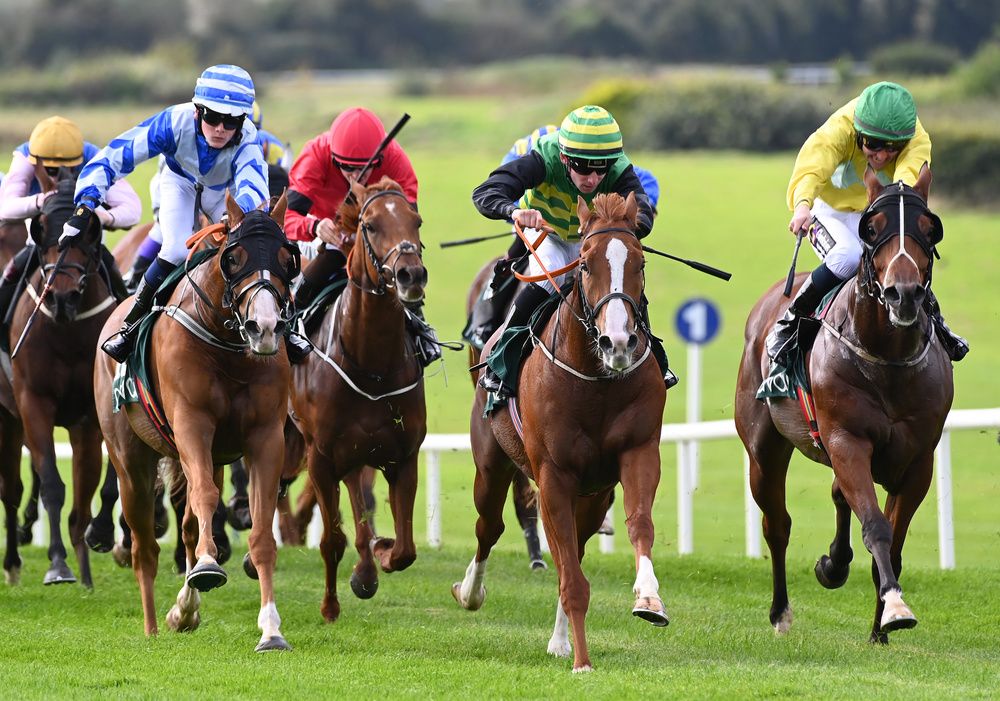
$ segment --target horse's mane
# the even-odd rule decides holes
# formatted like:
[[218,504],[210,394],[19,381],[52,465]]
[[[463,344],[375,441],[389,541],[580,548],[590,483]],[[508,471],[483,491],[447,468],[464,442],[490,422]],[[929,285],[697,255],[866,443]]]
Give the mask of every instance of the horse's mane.
[[[361,208],[364,200],[358,201],[353,197],[347,196],[337,211],[337,219],[340,226],[344,231],[355,232],[358,226]],[[370,185],[365,188],[366,195],[379,191],[396,190],[401,190],[399,184],[387,176],[383,176],[377,183]]]
[[626,201],[619,193],[603,193],[597,195],[593,201],[593,211],[595,216],[603,220],[611,222],[626,219]]

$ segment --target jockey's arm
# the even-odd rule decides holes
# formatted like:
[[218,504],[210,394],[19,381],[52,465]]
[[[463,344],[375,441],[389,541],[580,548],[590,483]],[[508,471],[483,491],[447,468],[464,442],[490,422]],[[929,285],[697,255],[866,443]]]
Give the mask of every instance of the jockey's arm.
[[544,162],[539,154],[533,152],[528,155],[508,162],[495,169],[483,183],[474,189],[472,196],[473,202],[479,212],[487,218],[499,220],[509,220],[518,206],[517,201],[529,190],[534,188],[544,182],[546,177],[546,170]]
[[9,171],[0,184],[0,220],[21,220],[33,217],[39,214],[41,207],[48,193],[38,193],[34,195],[29,195],[31,184],[35,177],[35,166],[28,161],[21,153],[15,151]]
[[614,186],[614,191],[626,198],[629,193],[634,193],[638,206],[636,235],[640,240],[650,233],[653,223],[653,209],[640,181],[632,166],[628,166],[619,177]]
[[138,224],[141,218],[142,210],[141,200],[135,190],[125,179],[117,181],[109,188],[104,206],[96,208],[95,212],[105,228],[116,229],[128,229]]

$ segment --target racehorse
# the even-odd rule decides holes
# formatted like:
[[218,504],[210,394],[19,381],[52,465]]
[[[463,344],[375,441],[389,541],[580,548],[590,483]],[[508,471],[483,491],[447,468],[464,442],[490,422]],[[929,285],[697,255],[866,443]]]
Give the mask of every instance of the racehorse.
[[[528,549],[529,562],[532,569],[546,569],[547,566],[542,556],[537,528],[538,511],[537,506],[537,494],[527,475],[519,470],[513,472],[512,498],[516,516],[525,538]],[[502,258],[496,257],[487,262],[477,273],[469,290],[466,301],[466,314],[471,318],[474,308],[490,279],[496,265]],[[468,345],[469,368],[477,366],[481,359],[481,350],[471,341]],[[470,375],[475,389],[477,375],[473,373]],[[512,280],[510,284],[516,284]]]
[[[375,558],[385,573],[405,569],[417,558],[412,529],[419,449],[426,433],[426,411],[422,368],[404,324],[407,311],[403,304],[422,300],[428,273],[422,262],[419,230],[421,219],[394,181],[384,178],[368,188],[355,183],[337,215],[344,231],[356,231],[356,243],[347,261],[348,284],[313,336],[314,350],[303,363],[293,368],[292,417],[303,438],[309,474],[318,498],[325,529],[320,546],[325,565],[326,585],[320,613],[331,623],[340,616],[336,574],[346,546],[339,509],[340,482],[347,484],[356,526],[355,546],[360,556],[351,578],[352,591],[361,598],[375,596],[378,582]],[[361,486],[362,468],[367,465],[382,470],[387,481],[396,538],[376,538],[367,519]],[[300,459],[289,455],[286,467],[295,469]]]
[[[487,557],[503,530],[502,509],[514,470],[521,469],[538,484],[542,517],[559,579],[559,597],[554,631],[547,652],[564,658],[574,654],[573,672],[590,671],[584,619],[589,605],[589,585],[581,568],[586,542],[600,528],[616,483],[622,482],[629,537],[637,558],[633,614],[661,627],[668,624],[651,559],[654,532],[651,510],[660,475],[659,438],[666,393],[638,307],[644,287],[644,255],[635,231],[638,208],[633,194],[595,196],[592,213],[582,198],[577,201],[582,243],[576,284],[532,342],[537,345],[521,366],[515,407],[494,411],[486,421],[482,417],[487,398],[484,390],[477,387],[470,428],[476,472],[474,496],[479,517],[476,527],[478,549],[462,580],[452,587],[453,596],[465,609],[476,610],[483,604],[486,591],[483,585]],[[573,646],[568,639],[568,623],[573,627]]]
[[[288,243],[281,229],[286,203],[282,197],[269,216],[258,209],[245,214],[227,194],[229,232],[223,247],[203,264],[186,270],[164,310],[170,319],[160,319],[152,328],[148,359],[151,395],[159,399],[160,412],[170,428],[157,433],[141,423],[146,415],[134,404],[114,413],[111,401],[112,384],[118,365],[103,353],[94,374],[101,424],[119,480],[124,515],[132,533],[132,562],[141,595],[146,635],[158,633],[153,593],[159,548],[152,531],[155,466],[160,454],[179,458],[187,484],[187,504],[182,528],[187,554],[186,580],[165,620],[172,630],[193,630],[200,623],[200,593],[224,584],[229,576],[217,563],[217,549],[211,534],[212,516],[218,504],[223,465],[243,454],[248,464],[252,488],[254,525],[249,538],[249,560],[259,578],[261,605],[257,621],[262,633],[256,651],[291,649],[280,631],[280,618],[274,601],[273,582],[276,548],[271,530],[284,444],[282,429],[287,409],[289,366],[281,342],[288,309],[289,283],[299,271],[298,250]],[[102,341],[118,330],[130,304],[127,300],[103,328]]]
[[[755,305],[748,318],[736,396],[736,426],[750,456],[750,481],[753,494],[763,513],[763,530],[771,553],[773,586],[770,622],[780,634],[788,630],[793,619],[786,586],[785,557],[792,523],[785,507],[785,478],[793,449],[833,469],[832,496],[836,512],[836,534],[828,552],[816,563],[815,574],[824,588],[837,588],[846,581],[853,555],[850,545],[851,511],[861,522],[863,543],[873,556],[872,575],[877,596],[871,642],[887,643],[890,631],[914,627],[918,621],[904,602],[899,582],[904,540],[913,515],[926,494],[932,478],[933,454],[953,399],[953,370],[921,304],[930,285],[933,257],[944,232],[940,221],[926,206],[931,176],[926,166],[912,188],[899,183],[883,188],[870,168],[865,178],[870,204],[862,217],[859,232],[864,248],[857,278],[841,290],[824,318],[806,362],[815,406],[816,442],[795,400],[773,399],[761,402],[754,397],[768,371],[768,359],[763,350],[765,337],[787,305],[777,284]],[[884,514],[879,508],[874,483],[888,491]]]
[[[20,427],[41,481],[41,497],[49,519],[50,545],[48,551],[50,566],[44,577],[44,584],[76,582],[76,577],[68,565],[60,527],[61,513],[65,500],[65,487],[57,467],[53,430],[56,425],[67,427],[72,448],[73,504],[69,517],[70,540],[76,551],[83,586],[92,587],[88,550],[82,538],[91,516],[91,501],[101,475],[101,435],[97,420],[92,383],[96,338],[115,305],[106,271],[101,268],[102,228],[94,217],[89,229],[61,254],[56,245],[63,225],[73,212],[73,179],[61,180],[56,193],[47,199],[39,217],[32,221],[31,234],[41,268],[32,276],[15,309],[10,328],[11,348],[17,351],[11,365],[14,406],[4,418],[4,459],[17,461],[13,469],[19,469]],[[26,332],[26,326],[34,311],[34,323]],[[23,346],[15,348],[23,334]]]

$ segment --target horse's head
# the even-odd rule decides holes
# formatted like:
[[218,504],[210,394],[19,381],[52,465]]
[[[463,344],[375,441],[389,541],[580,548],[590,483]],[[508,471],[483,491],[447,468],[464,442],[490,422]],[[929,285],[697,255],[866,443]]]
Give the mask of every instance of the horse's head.
[[226,324],[237,329],[254,354],[265,356],[276,354],[290,316],[290,282],[299,274],[300,260],[298,248],[287,240],[282,228],[287,200],[283,194],[269,215],[258,209],[244,214],[234,200],[227,194],[226,204],[231,228],[222,252],[218,257],[219,269],[225,284],[223,302],[229,309],[234,319]]
[[914,186],[910,187],[900,182],[882,187],[871,168],[866,172],[865,179],[870,203],[859,224],[859,234],[864,247],[859,280],[888,310],[891,324],[902,327],[910,326],[915,322],[931,282],[931,275],[936,244],[943,238],[943,228],[940,220],[926,205],[932,173],[925,165]]
[[428,274],[422,260],[422,247],[419,230],[422,221],[420,216],[404,195],[398,184],[385,176],[377,183],[367,187],[352,183],[353,202],[346,202],[341,213],[341,222],[357,232],[357,241],[363,247],[350,267],[351,279],[367,290],[376,294],[384,294],[387,289],[393,289],[401,302],[414,303],[423,299]]
[[639,306],[644,286],[644,257],[640,242],[634,232],[637,224],[637,205],[634,194],[630,193],[626,199],[615,193],[599,195],[593,199],[594,210],[590,210],[582,198],[578,198],[578,214],[582,241],[579,270],[579,296],[588,333],[596,340],[599,357],[606,367],[616,373],[631,368],[633,354],[639,343],[638,331],[643,323]]
[[57,244],[64,225],[74,212],[75,179],[68,178],[57,181],[55,193],[46,199],[39,215],[31,221],[29,233],[40,259],[43,280],[52,280],[52,286],[45,301],[53,319],[59,323],[68,323],[76,318],[89,280],[98,270],[102,229],[98,217],[92,216],[87,230],[75,238],[72,245],[63,252],[59,252]]

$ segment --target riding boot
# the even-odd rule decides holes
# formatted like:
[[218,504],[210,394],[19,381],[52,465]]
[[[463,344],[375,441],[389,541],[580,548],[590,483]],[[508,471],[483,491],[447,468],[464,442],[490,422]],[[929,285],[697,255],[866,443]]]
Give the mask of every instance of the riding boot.
[[423,312],[423,301],[405,305],[408,312],[405,316],[405,327],[413,339],[417,356],[424,368],[435,361],[441,358],[441,345],[434,329],[426,322]]
[[480,351],[503,321],[503,317],[518,287],[517,282],[510,278],[510,259],[501,259],[497,264],[484,289],[483,293],[477,301],[470,317],[470,325],[475,321],[483,320],[469,332],[468,340]]
[[132,265],[123,278],[126,288],[130,294],[134,293],[148,268],[154,259],[140,254],[138,254],[134,260]]
[[132,292],[128,288],[118,268],[113,255],[104,245],[101,245],[101,257],[107,273],[111,291],[117,302],[119,303],[128,297]]
[[342,252],[336,249],[322,248],[319,253],[302,272],[302,279],[294,295],[296,310],[305,311],[315,301],[316,297],[330,282],[334,275],[344,268],[346,264],[346,258]]
[[37,258],[34,254],[34,247],[29,245],[21,249],[8,263],[4,269],[0,281],[0,347],[5,352],[9,353],[9,326],[12,315],[12,303],[21,280],[37,268]]
[[[668,357],[660,339],[657,338],[649,331],[647,338],[650,345],[650,349],[659,367],[666,388],[670,389],[679,383],[679,379],[676,375],[669,367]],[[650,322],[648,310],[648,300],[643,292],[640,299],[640,311],[642,319],[646,329],[650,330]]]
[[952,332],[946,324],[941,313],[938,301],[932,290],[928,288],[925,300],[925,308],[933,324],[938,338],[952,362],[959,362],[968,354],[970,347],[966,339]]
[[176,266],[158,257],[147,271],[137,288],[133,305],[126,316],[119,332],[106,340],[102,346],[102,350],[118,362],[123,363],[131,353],[135,342],[134,335],[142,320],[151,310],[155,294],[163,281]]
[[791,348],[790,342],[795,335],[800,318],[805,317],[813,313],[826,294],[842,281],[823,264],[820,264],[805,281],[798,291],[782,318],[778,320],[765,341],[767,353],[772,362],[784,366],[787,362],[787,355]]
[[[538,306],[548,298],[549,290],[535,283],[531,283],[518,294],[514,301],[504,327],[507,329],[519,326],[526,326],[532,314]],[[513,396],[515,392],[513,388],[504,383],[490,366],[486,365],[479,383],[481,387],[489,392],[493,392],[503,396]]]

